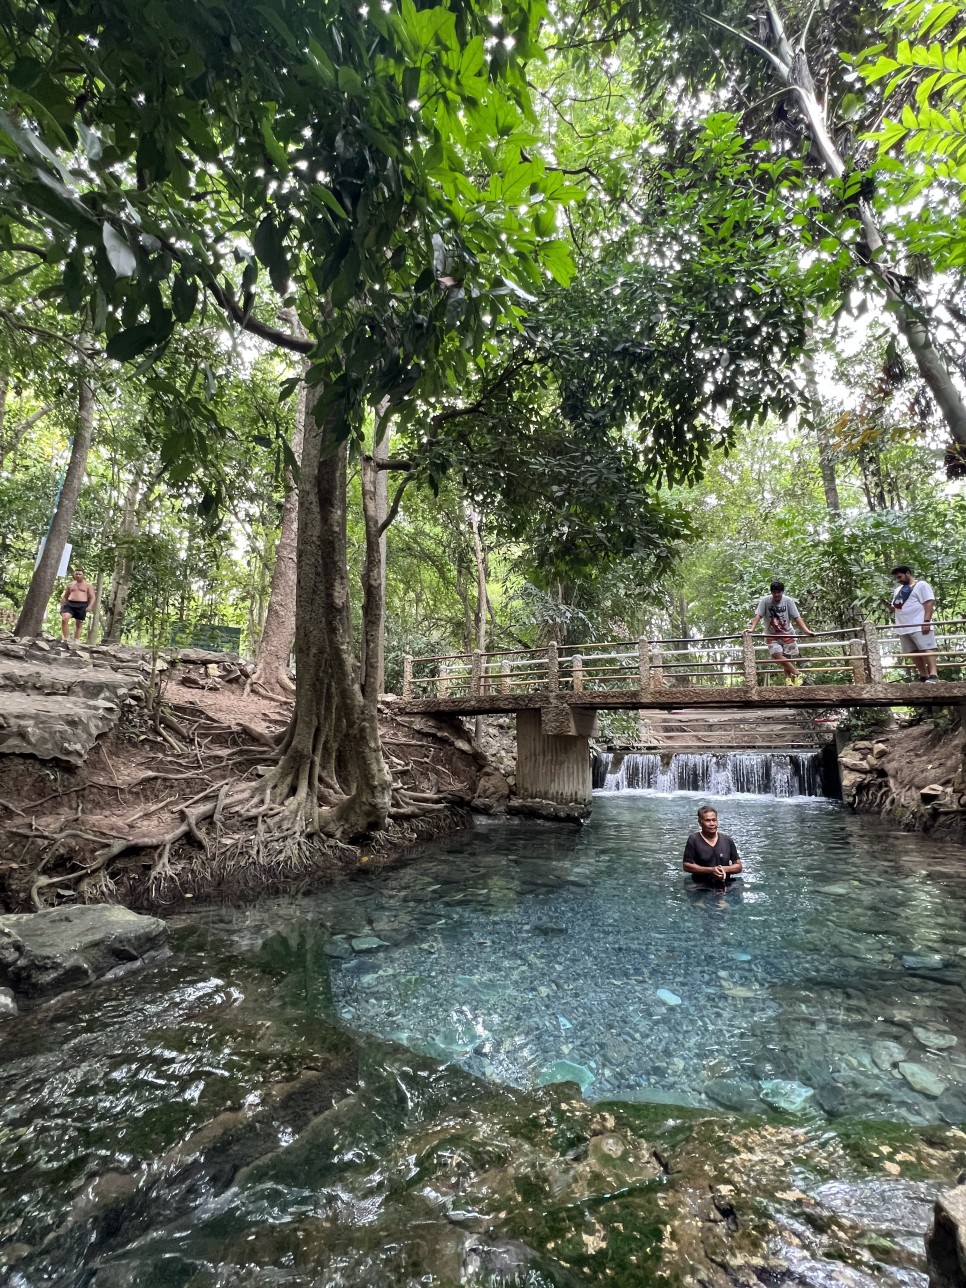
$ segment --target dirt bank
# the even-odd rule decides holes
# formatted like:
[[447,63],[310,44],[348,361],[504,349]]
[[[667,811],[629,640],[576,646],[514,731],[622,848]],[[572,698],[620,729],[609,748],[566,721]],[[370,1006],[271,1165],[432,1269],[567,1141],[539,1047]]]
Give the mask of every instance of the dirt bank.
[[[273,737],[287,725],[291,704],[246,691],[244,671],[231,663],[196,660],[168,665],[161,680],[146,680],[77,764],[57,755],[11,753],[0,755],[0,912],[28,911],[61,903],[115,901],[142,910],[169,911],[196,897],[238,899],[304,887],[364,865],[377,866],[397,862],[414,843],[458,829],[467,823],[470,809],[493,813],[505,800],[507,785],[459,721],[400,715],[389,698],[379,710],[383,745],[395,781],[409,803],[395,809],[387,829],[360,848],[318,838],[281,847],[258,825],[229,834],[216,815],[207,829],[190,826],[193,801],[247,779],[256,783],[270,761]],[[50,668],[40,668],[37,684],[50,686]],[[73,694],[60,690],[55,700],[68,708]],[[34,691],[24,686],[16,694],[19,704]]]
[[909,830],[931,833],[966,842],[966,738],[961,723],[944,710],[932,718],[920,720],[876,736],[847,743],[839,755],[844,800],[860,812],[879,814]]

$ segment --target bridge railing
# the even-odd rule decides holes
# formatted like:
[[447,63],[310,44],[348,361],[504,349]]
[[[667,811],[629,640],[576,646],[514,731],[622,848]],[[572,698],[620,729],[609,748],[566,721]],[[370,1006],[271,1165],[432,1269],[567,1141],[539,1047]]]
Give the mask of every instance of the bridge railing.
[[[966,680],[966,619],[934,619],[932,623],[937,647],[925,656],[935,656],[936,668],[941,680],[957,681]],[[900,640],[893,627],[878,625],[872,628],[877,640],[882,669],[888,679],[904,673],[910,679],[917,679],[911,654],[902,653]]]
[[[763,634],[746,633],[694,639],[628,640],[527,649],[516,649],[404,658],[403,698],[471,698],[534,693],[627,692],[682,687],[754,687],[786,683],[783,670],[770,655]],[[798,636],[796,662],[810,685],[868,685],[888,679],[914,678],[910,656],[903,654],[893,627],[865,623],[858,627],[817,632],[815,636]],[[937,666],[941,678],[966,680],[966,620],[935,621]]]

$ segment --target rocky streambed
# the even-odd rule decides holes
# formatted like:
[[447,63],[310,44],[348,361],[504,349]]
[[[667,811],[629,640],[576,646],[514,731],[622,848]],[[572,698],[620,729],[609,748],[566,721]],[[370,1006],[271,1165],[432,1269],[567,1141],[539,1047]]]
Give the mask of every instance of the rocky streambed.
[[[966,1134],[947,1125],[926,1128],[782,1115],[737,1116],[651,1104],[586,1103],[571,1083],[518,1093],[336,1024],[329,995],[325,940],[311,927],[293,925],[240,958],[229,941],[187,923],[173,933],[174,956],[133,976],[114,978],[0,1026],[0,1284],[111,1288],[148,1285],[228,1286],[517,1285],[563,1288],[578,1284],[785,1284],[909,1288],[926,1283],[925,1237],[936,1198],[966,1168]],[[947,1263],[950,1229],[942,1226]]]

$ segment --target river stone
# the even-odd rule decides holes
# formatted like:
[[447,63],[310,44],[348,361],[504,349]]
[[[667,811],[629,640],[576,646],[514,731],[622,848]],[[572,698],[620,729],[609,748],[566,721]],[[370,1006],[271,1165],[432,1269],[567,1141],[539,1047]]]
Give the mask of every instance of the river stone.
[[885,1040],[872,1043],[871,1051],[872,1059],[878,1069],[887,1073],[893,1067],[906,1059],[907,1052],[901,1045],[893,1041]]
[[542,1086],[558,1083],[567,1082],[577,1083],[583,1092],[594,1080],[594,1075],[590,1070],[583,1066],[567,1060],[558,1060],[540,1073],[537,1078],[537,1085]]
[[901,1062],[898,1066],[899,1072],[905,1080],[915,1091],[933,1098],[939,1098],[946,1088],[946,1084],[936,1075],[923,1065],[913,1062]]
[[959,1186],[940,1194],[935,1203],[933,1222],[926,1235],[925,1241],[930,1288],[966,1288],[966,1186]]
[[664,988],[661,988],[656,991],[656,996],[667,1005],[672,1006],[678,1006],[682,1004],[682,999],[671,991]]
[[375,936],[369,935],[355,937],[351,941],[351,948],[356,952],[367,952],[374,951],[383,946],[388,946],[385,941]]
[[936,1101],[936,1108],[943,1120],[953,1126],[959,1126],[966,1123],[966,1091],[958,1087],[948,1087]]
[[911,970],[921,969],[926,970],[938,970],[943,968],[945,963],[942,957],[934,954],[909,954],[902,957],[902,963],[905,968]]
[[779,1079],[773,1079],[761,1082],[760,1098],[772,1107],[793,1114],[804,1112],[814,1095],[814,1089],[798,1082]]
[[919,1026],[913,1026],[913,1032],[917,1039],[923,1046],[935,1050],[943,1050],[948,1049],[956,1045],[958,1040],[954,1034]]
[[124,965],[138,964],[164,946],[167,932],[163,921],[111,904],[45,910],[35,913],[0,916],[0,987],[10,988],[18,1005],[33,1005],[68,990],[84,986]]
[[12,990],[5,988],[0,988],[0,1021],[15,1017],[18,1013],[18,1008]]
[[480,775],[475,794],[470,804],[470,808],[478,812],[489,814],[504,813],[510,792],[509,784],[505,776],[494,765],[488,765]]
[[703,1090],[706,1096],[719,1106],[735,1111],[748,1111],[758,1100],[758,1093],[754,1087],[733,1079],[720,1078],[710,1080],[704,1084]]

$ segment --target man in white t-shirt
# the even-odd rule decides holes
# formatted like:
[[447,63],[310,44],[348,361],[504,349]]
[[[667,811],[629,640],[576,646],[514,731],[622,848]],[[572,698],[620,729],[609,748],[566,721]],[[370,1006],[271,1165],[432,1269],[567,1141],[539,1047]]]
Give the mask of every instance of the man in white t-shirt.
[[937,641],[931,622],[935,608],[935,594],[927,582],[915,579],[909,566],[900,565],[891,570],[897,586],[889,607],[903,654],[910,654],[922,682],[939,682],[936,653]]

